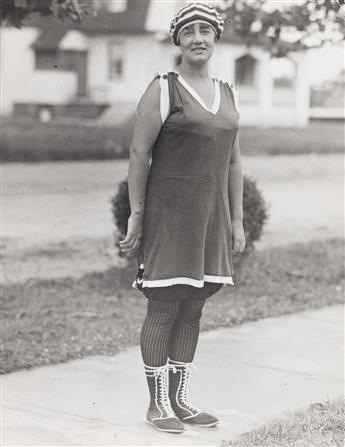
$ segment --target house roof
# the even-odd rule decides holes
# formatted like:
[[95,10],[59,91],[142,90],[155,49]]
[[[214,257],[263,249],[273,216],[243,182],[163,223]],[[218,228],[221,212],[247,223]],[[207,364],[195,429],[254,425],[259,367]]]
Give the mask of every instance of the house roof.
[[113,13],[105,11],[100,11],[96,17],[88,17],[84,19],[79,29],[87,33],[94,33],[98,34],[103,33],[132,34],[143,33],[147,33],[146,24],[148,16],[150,4],[150,0],[127,0],[127,8],[122,12]]
[[79,25],[69,20],[62,20],[44,17],[34,13],[29,19],[25,21],[24,26],[29,27],[38,27],[42,32],[32,46],[34,49],[45,50],[57,49],[61,40],[69,30],[78,30],[89,35],[114,34],[126,35],[141,34],[152,34],[146,28],[146,24],[149,12],[150,0],[127,0],[127,8],[122,12],[111,12],[103,10],[98,11],[97,15],[85,17]]
[[53,50],[59,48],[59,43],[67,32],[71,28],[65,24],[59,24],[52,20],[51,26],[44,26],[45,22],[41,27],[40,25],[41,33],[38,37],[34,43],[33,41],[32,48],[38,50]]

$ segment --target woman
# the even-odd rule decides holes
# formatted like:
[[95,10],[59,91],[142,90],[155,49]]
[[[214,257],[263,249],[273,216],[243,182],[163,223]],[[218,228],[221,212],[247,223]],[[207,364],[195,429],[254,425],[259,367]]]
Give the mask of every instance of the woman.
[[[238,119],[233,88],[226,83],[210,77],[208,73],[208,62],[223,31],[224,20],[214,8],[203,4],[194,3],[182,8],[171,22],[171,36],[174,44],[181,49],[182,61],[176,70],[163,75],[157,75],[147,88],[138,105],[134,133],[130,150],[130,161],[128,177],[131,214],[129,218],[127,235],[120,243],[121,250],[130,256],[137,255],[138,271],[133,286],[140,290],[148,300],[147,313],[140,335],[141,351],[151,399],[146,419],[159,430],[178,433],[183,431],[183,422],[206,427],[214,427],[219,421],[216,416],[201,411],[190,402],[188,396],[189,375],[198,340],[200,319],[205,300],[216,293],[222,286],[233,283],[232,253],[241,253],[245,246],[242,205],[243,181],[238,139]],[[152,164],[148,164],[152,148]]]

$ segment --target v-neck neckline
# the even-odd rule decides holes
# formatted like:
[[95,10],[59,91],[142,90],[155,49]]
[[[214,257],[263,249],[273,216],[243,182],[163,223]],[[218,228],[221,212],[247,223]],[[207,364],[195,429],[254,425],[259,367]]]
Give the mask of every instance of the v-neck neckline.
[[213,104],[211,108],[207,107],[203,100],[200,96],[194,89],[181,75],[181,74],[176,71],[173,72],[177,74],[177,78],[179,81],[183,86],[194,98],[204,109],[215,115],[219,111],[220,105],[220,93],[219,84],[217,80],[213,78],[212,78],[214,85],[214,97]]

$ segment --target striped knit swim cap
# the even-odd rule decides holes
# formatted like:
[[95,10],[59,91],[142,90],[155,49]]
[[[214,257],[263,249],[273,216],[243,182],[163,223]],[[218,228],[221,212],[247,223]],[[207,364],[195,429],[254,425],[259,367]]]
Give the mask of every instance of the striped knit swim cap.
[[199,22],[203,22],[211,25],[215,32],[217,41],[221,37],[224,27],[224,21],[222,17],[215,8],[203,3],[192,3],[187,6],[183,7],[174,17],[170,25],[170,32],[172,40],[175,45],[179,45],[178,39],[178,35],[182,28],[189,24]]

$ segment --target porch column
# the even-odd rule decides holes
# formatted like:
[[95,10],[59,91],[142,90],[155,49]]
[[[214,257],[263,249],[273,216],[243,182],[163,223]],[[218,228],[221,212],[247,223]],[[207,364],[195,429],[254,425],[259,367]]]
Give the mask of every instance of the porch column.
[[304,127],[309,124],[310,102],[310,84],[308,74],[308,53],[305,51],[297,53],[293,57],[296,63],[295,93],[296,96],[295,101],[295,115],[296,119],[295,124],[298,127]]
[[270,56],[267,52],[263,52],[260,58],[260,62],[258,68],[258,119],[257,123],[258,127],[270,127],[270,117],[272,113],[273,77],[270,68],[270,63],[271,61]]

